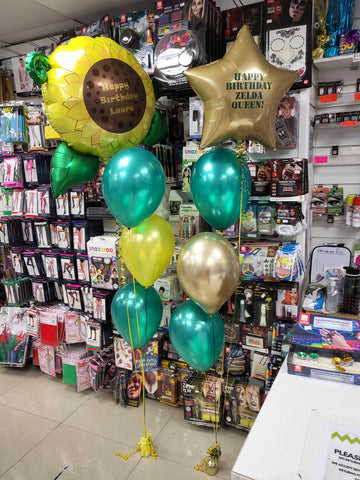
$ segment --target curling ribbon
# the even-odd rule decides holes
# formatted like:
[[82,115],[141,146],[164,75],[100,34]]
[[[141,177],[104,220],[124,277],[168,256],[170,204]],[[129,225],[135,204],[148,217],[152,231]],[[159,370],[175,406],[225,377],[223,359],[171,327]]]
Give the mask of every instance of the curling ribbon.
[[114,452],[116,456],[120,456],[125,460],[127,460],[131,454],[132,454],[138,450],[140,450],[141,456],[143,457],[147,457],[152,456],[153,458],[157,458],[158,454],[154,453],[154,450],[152,440],[151,432],[147,432],[144,436],[141,436],[138,444],[130,453],[126,455],[118,452]]
[[194,466],[195,470],[201,471],[204,472],[206,467],[207,462],[211,459],[211,460],[215,460],[218,464],[219,463],[221,454],[220,443],[218,442],[210,447],[209,448],[207,452],[207,456],[198,464]]

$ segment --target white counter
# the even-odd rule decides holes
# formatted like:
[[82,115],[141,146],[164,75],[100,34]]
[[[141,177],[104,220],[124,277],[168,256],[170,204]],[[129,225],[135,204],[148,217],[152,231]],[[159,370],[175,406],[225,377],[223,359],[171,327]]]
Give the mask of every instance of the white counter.
[[285,361],[280,371],[233,467],[231,480],[300,480],[299,467],[302,457],[308,430],[310,418],[315,412],[330,418],[341,417],[353,420],[354,424],[360,424],[360,386],[346,384],[291,375],[287,373],[287,365]]

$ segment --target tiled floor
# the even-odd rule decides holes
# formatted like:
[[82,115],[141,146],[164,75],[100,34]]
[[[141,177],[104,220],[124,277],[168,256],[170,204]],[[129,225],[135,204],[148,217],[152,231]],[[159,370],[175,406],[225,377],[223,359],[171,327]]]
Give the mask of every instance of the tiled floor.
[[222,454],[217,475],[213,478],[192,468],[205,457],[208,447],[213,444],[215,438],[213,429],[189,425],[184,421],[182,408],[175,408],[147,399],[146,404],[147,431],[151,431],[155,450],[159,458],[142,458],[137,451],[125,461],[113,452],[128,453],[136,446],[143,431],[140,408],[116,406],[109,391],[95,392],[89,390],[78,394],[75,387],[63,384],[60,378],[56,379],[40,372],[37,367],[28,366],[19,369],[0,367],[0,478],[4,480],[65,480],[73,478],[91,480],[124,480],[170,479],[175,480],[200,480],[208,478],[230,479],[232,467],[246,437],[246,433],[229,428],[222,428],[217,435],[221,443]]

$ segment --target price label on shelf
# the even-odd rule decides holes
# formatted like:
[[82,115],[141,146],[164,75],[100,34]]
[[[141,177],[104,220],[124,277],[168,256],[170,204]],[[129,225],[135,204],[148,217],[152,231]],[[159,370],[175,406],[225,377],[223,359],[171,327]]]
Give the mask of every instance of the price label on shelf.
[[360,101],[360,92],[356,92],[358,93],[355,93],[354,97],[354,101]]
[[328,157],[326,156],[314,156],[314,164],[327,164],[328,162]]
[[344,127],[350,127],[355,126],[357,125],[357,121],[355,120],[351,121],[349,121],[341,122],[341,126]]
[[353,56],[353,63],[357,63],[360,62],[360,52],[356,53]]
[[337,100],[338,94],[336,93],[333,94],[325,95],[320,96],[320,103],[327,103],[336,102]]

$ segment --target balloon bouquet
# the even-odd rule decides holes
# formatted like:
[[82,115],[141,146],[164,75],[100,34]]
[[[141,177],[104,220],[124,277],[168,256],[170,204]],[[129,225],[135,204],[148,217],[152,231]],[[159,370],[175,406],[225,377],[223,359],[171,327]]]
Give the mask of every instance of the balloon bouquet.
[[[154,90],[150,79],[130,52],[107,38],[76,37],[64,46],[60,46],[47,58],[38,52],[29,53],[26,60],[27,69],[34,80],[41,84],[46,112],[51,125],[63,140],[52,157],[51,184],[55,198],[70,187],[89,180],[98,172],[98,156],[107,164],[103,176],[103,192],[106,203],[115,217],[124,227],[120,240],[123,259],[135,279],[118,290],[112,302],[112,319],[119,332],[134,349],[144,347],[158,329],[162,315],[162,301],[157,291],[151,286],[166,268],[173,254],[175,241],[171,227],[164,219],[154,214],[165,192],[165,173],[157,158],[137,144],[153,145],[167,135],[163,119],[155,109]],[[288,89],[298,79],[298,73],[271,66],[260,52],[248,29],[245,25],[223,58],[210,64],[191,69],[185,72],[193,89],[204,102],[204,125],[200,149],[226,140],[252,139],[275,148],[275,118],[279,102]],[[206,232],[196,235],[185,244],[178,259],[178,275],[184,290],[190,298],[176,309],[171,318],[169,328],[170,338],[181,357],[197,370],[206,371],[213,365],[219,356],[224,344],[224,326],[218,310],[232,294],[239,280],[240,268],[238,257],[230,242],[217,233]],[[227,148],[214,148],[201,157],[193,169],[190,186],[194,201],[200,213],[213,228],[221,231],[231,226],[239,217],[249,198],[251,182],[250,174],[244,157]],[[143,443],[152,445],[145,428]]]
[[[154,214],[165,193],[165,173],[159,161],[149,150],[135,147],[141,142],[149,146],[159,142],[166,134],[163,117],[155,109],[154,89],[151,80],[131,53],[110,39],[102,38],[76,37],[66,45],[58,47],[48,58],[38,52],[31,52],[26,59],[26,65],[32,79],[42,85],[42,94],[47,115],[51,125],[63,141],[52,156],[51,167],[51,187],[55,198],[70,187],[91,180],[98,171],[99,157],[107,164],[103,176],[103,192],[106,203],[113,214],[122,225],[121,248],[125,262],[134,277],[134,281],[120,288],[114,297],[111,308],[113,321],[118,331],[133,348],[143,348],[158,330],[162,317],[162,303],[159,293],[151,286],[168,265],[174,251],[175,241],[172,229],[164,219]],[[143,417],[144,433],[137,448],[143,456],[157,456],[153,452],[151,434],[146,432],[146,423]]]

